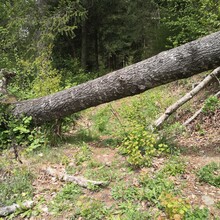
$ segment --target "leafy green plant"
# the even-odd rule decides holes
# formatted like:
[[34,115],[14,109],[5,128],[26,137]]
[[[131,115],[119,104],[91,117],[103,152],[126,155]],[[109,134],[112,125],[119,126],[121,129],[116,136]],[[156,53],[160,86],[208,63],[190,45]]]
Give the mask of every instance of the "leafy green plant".
[[139,199],[140,195],[139,196],[139,191],[137,187],[127,184],[121,183],[123,184],[119,184],[113,187],[111,192],[113,199],[117,200],[128,201],[135,201]]
[[174,220],[179,220],[183,219],[184,216],[190,208],[190,207],[189,203],[184,200],[183,199],[173,195],[174,194],[168,193],[162,193],[159,198],[160,202],[162,206],[165,210],[165,212],[168,218]]
[[209,183],[211,185],[218,187],[220,187],[220,164],[218,164],[214,162],[213,162],[209,164],[208,164],[200,169],[199,171],[198,169],[197,175],[200,181],[203,182]]
[[117,212],[118,214],[118,218],[113,218],[111,219],[124,220],[129,220],[133,219],[138,220],[142,220],[151,219],[151,217],[152,217],[148,211],[141,210],[141,208],[139,204],[130,202],[131,201],[126,201],[128,202],[123,202],[118,204],[118,208]]
[[159,198],[163,192],[169,193],[174,192],[175,192],[175,188],[173,182],[172,182],[166,178],[161,174],[160,173],[158,174],[154,177],[148,177],[150,176],[146,173],[142,173],[144,174],[141,174],[139,180],[142,187],[140,190],[141,198],[141,200],[146,200],[153,204],[160,206],[159,205]]
[[128,133],[127,137],[123,140],[121,145],[120,148],[121,153],[124,154],[128,156],[127,160],[131,165],[136,167],[145,166],[149,166],[151,163],[153,157],[161,155],[162,153],[166,153],[170,152],[170,149],[168,145],[161,143],[159,143],[158,136],[154,134],[147,132],[142,126],[138,127],[138,125],[134,130]]
[[32,124],[32,117],[24,116],[26,117],[20,118],[16,118],[12,115],[10,114],[10,110],[8,106],[0,104],[0,108],[1,112],[0,113],[0,150],[5,149],[12,146],[16,146],[26,147],[26,152],[30,152],[39,148],[40,147],[46,146],[48,142],[48,140],[45,133],[42,128],[38,127],[33,127]]
[[51,201],[50,206],[50,210],[51,210],[53,214],[57,214],[58,215],[63,211],[74,209],[75,205],[74,205],[79,197],[82,193],[82,192],[79,186],[76,185],[71,183],[72,184],[66,184],[60,192],[58,192],[54,199]]
[[45,131],[40,127],[36,127],[32,129],[31,130],[31,131],[27,138],[29,143],[28,144],[26,149],[24,150],[28,153],[30,153],[31,152],[47,146],[49,142],[49,140],[47,136],[46,131]]
[[188,210],[185,214],[183,219],[186,220],[198,220],[202,219],[207,220],[205,219],[210,219],[209,216],[209,210],[207,208],[199,209],[201,208],[196,208],[194,209]]
[[165,165],[161,171],[163,173],[167,175],[170,175],[175,176],[179,174],[183,174],[185,171],[186,166],[185,162],[178,157],[172,157]]
[[217,96],[211,96],[205,101],[202,111],[204,113],[208,113],[213,112],[220,106],[220,102]]
[[88,197],[82,196],[77,202],[76,204],[77,206],[75,214],[71,219],[79,219],[80,217],[85,220],[101,220],[106,219],[106,218],[109,214],[109,210],[105,207],[103,203],[97,200],[86,198]]
[[113,187],[111,192],[112,196],[115,200],[128,201],[146,201],[146,200],[151,203],[157,205],[159,205],[159,199],[160,195],[164,192],[171,192],[175,191],[174,184],[169,180],[160,174],[159,176],[159,174],[154,177],[149,177],[149,175],[145,173],[141,173],[140,177],[139,178],[139,182],[140,186],[138,187],[131,184],[121,183],[118,184]]

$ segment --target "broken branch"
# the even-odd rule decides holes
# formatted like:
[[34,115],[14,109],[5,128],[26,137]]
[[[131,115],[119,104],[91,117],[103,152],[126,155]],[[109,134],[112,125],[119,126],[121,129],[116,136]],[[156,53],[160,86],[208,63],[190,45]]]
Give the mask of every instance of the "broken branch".
[[96,181],[85,179],[84,177],[80,176],[69,175],[65,173],[58,172],[54,169],[50,167],[45,170],[47,174],[48,174],[59,179],[60,180],[62,180],[66,182],[72,182],[82,187],[87,188],[91,185],[102,186],[106,185],[108,183],[104,181]]
[[220,74],[220,66],[213,71],[201,82],[192,90],[180,99],[175,103],[167,108],[164,114],[159,117],[154,123],[157,128],[161,126],[168,117],[184,104],[191,99],[202,89],[215,78]]
[[[196,112],[195,112],[193,116],[186,120],[183,124],[185,126],[186,126],[192,122],[196,117],[197,119],[197,117],[202,111],[204,107],[204,105]],[[218,92],[213,96],[219,97],[220,95],[220,91]]]
[[16,204],[12,204],[14,205],[4,207],[0,207],[0,217],[5,217],[15,212],[20,209],[22,210],[26,210],[32,208],[34,204],[34,202],[32,201],[27,201],[21,204],[22,205]]

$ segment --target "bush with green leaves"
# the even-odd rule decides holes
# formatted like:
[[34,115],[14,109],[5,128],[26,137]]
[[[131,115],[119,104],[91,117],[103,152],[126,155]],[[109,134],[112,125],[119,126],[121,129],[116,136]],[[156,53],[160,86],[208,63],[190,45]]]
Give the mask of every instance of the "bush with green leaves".
[[160,173],[158,173],[155,177],[151,177],[146,173],[142,173],[140,176],[139,181],[142,187],[140,190],[141,198],[141,200],[146,200],[155,205],[156,205],[160,206],[159,197],[160,197],[162,193],[166,192],[167,193],[172,193],[177,191],[175,188],[174,183],[170,180],[165,177]]
[[150,133],[143,128],[145,127],[140,126],[136,126],[133,131],[129,132],[122,142],[120,148],[121,153],[127,155],[127,160],[132,166],[136,167],[147,166],[151,165],[152,159],[152,158],[160,155],[164,153],[169,153],[170,151],[170,147],[166,144],[160,142],[160,139],[158,135]]
[[164,209],[164,210],[166,214],[169,219],[183,219],[184,215],[190,210],[190,206],[189,202],[188,202],[183,199],[173,195],[174,194],[168,193],[162,193],[159,198],[161,204]]
[[207,220],[210,219],[209,211],[208,208],[202,208],[204,209],[198,208],[193,208],[195,209],[190,209],[190,210],[186,212],[183,219],[186,220],[201,220],[199,219],[203,220],[202,219],[206,220],[207,218]]
[[209,184],[220,188],[220,164],[218,164],[214,162],[208,164],[200,169],[199,171],[198,169],[197,175],[199,179],[201,182],[205,182]]
[[22,118],[16,118],[10,114],[8,110],[8,106],[0,105],[0,121],[1,119],[0,126],[0,150],[6,149],[7,148],[13,146],[27,147],[27,151],[32,151],[38,148],[46,145],[48,141],[45,134],[40,127],[33,127],[32,124],[32,117],[28,117],[26,116]]
[[170,158],[162,169],[161,172],[166,175],[176,176],[177,175],[183,174],[185,171],[186,165],[185,161],[181,160],[180,158],[175,156]]
[[220,107],[220,101],[217,96],[211,96],[207,99],[206,100],[203,107],[202,112],[208,114],[206,113],[211,113],[215,111],[216,109]]

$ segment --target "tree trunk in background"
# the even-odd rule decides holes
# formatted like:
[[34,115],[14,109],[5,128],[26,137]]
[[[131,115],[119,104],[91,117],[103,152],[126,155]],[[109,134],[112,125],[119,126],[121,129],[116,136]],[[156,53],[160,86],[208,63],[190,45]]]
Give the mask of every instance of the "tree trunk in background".
[[176,80],[186,78],[210,69],[220,66],[220,31],[200,39],[161,53],[155,56],[138,63],[132,65],[93,80],[60,92],[40,98],[19,102],[12,104],[12,113],[16,116],[21,116],[23,115],[32,116],[34,121],[39,124],[59,118],[61,118],[90,107],[122,98],[124,97],[136,95],[150,89]]
[[87,68],[87,33],[86,20],[85,18],[82,22],[82,28],[81,32],[82,36],[81,45],[81,64],[82,68],[86,70]]
[[99,57],[98,42],[98,31],[96,28],[95,33],[95,46],[94,44],[95,50],[95,67],[97,71],[99,68]]

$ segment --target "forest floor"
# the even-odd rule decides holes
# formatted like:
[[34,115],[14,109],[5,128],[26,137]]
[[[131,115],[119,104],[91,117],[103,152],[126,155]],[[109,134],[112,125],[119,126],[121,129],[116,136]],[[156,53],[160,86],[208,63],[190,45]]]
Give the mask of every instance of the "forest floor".
[[[136,220],[155,219],[159,220],[166,219],[185,219],[218,220],[220,215],[220,179],[220,109],[209,115],[201,115],[182,133],[174,136],[172,143],[175,143],[175,153],[167,156],[154,157],[151,166],[133,169],[128,163],[125,156],[120,153],[118,146],[117,134],[112,135],[111,132],[105,132],[109,127],[116,131],[118,126],[124,125],[125,121],[120,116],[118,108],[123,105],[117,102],[106,110],[106,105],[91,109],[83,113],[76,125],[65,134],[65,139],[60,146],[42,149],[40,151],[27,154],[21,154],[22,165],[14,160],[12,151],[5,151],[0,157],[0,170],[1,178],[5,180],[9,176],[17,173],[25,176],[14,184],[12,179],[1,189],[4,196],[13,199],[12,194],[20,193],[18,201],[28,198],[34,201],[34,208],[13,214],[8,218],[15,219],[39,219],[43,220],[62,219],[91,220],[95,219]],[[54,169],[59,173],[65,173],[76,176],[82,176],[90,180],[108,182],[102,187],[91,185],[87,188],[65,182],[55,176],[49,175],[46,171],[49,167]],[[176,116],[173,120],[177,118],[181,123],[189,116],[189,112],[181,116]],[[218,165],[218,169],[210,171],[206,166],[214,163]],[[216,186],[207,182],[214,176],[218,181]],[[111,128],[111,118],[115,117],[116,124]],[[95,123],[98,124],[99,133],[94,133]],[[2,206],[8,202],[0,200]],[[130,114],[134,109],[127,111],[126,115]],[[27,182],[30,175],[31,183]],[[194,106],[199,105],[194,100]],[[162,103],[156,103],[160,108]],[[111,112],[111,117],[106,116]],[[15,191],[20,187],[20,191]],[[138,110],[137,104],[135,110]],[[201,175],[202,168],[204,172]]]

